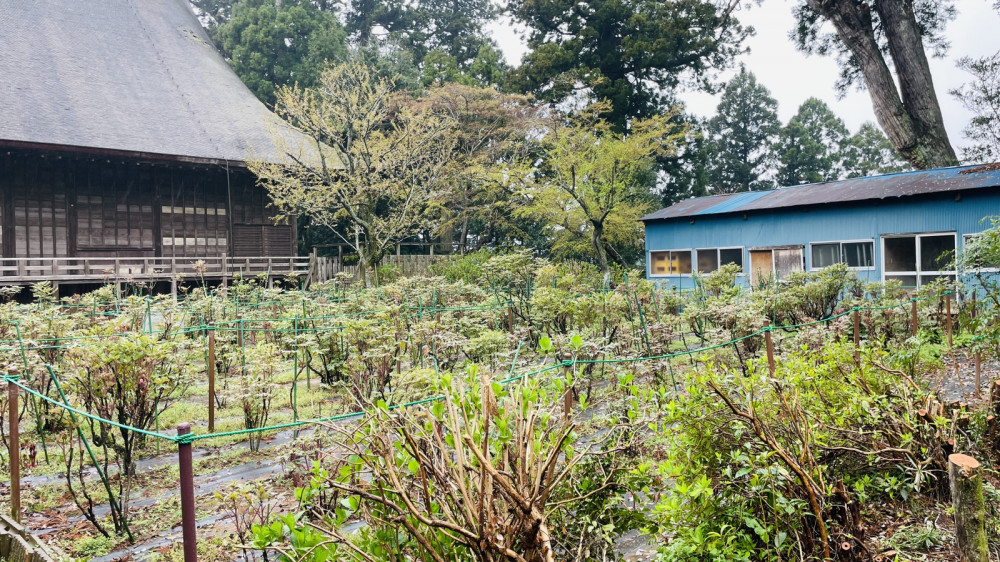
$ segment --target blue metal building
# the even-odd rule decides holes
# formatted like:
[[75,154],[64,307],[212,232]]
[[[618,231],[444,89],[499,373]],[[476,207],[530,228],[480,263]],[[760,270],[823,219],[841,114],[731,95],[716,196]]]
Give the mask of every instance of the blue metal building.
[[725,263],[735,263],[743,267],[743,283],[754,283],[769,278],[781,278],[792,271],[815,270],[843,261],[862,278],[872,281],[898,279],[906,286],[920,286],[942,276],[953,278],[957,275],[951,260],[971,237],[991,226],[985,217],[1000,215],[1000,164],[927,170],[780,188],[775,190],[710,196],[686,200],[641,218],[646,228],[647,277],[684,288],[693,286],[693,272],[709,273]]

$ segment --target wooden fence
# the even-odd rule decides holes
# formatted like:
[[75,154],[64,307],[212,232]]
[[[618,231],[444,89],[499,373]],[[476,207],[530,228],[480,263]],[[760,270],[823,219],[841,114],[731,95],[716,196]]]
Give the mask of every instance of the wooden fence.
[[57,557],[36,537],[27,532],[24,528],[5,515],[0,515],[0,560],[7,562],[53,562]]
[[[310,258],[310,283],[321,283],[332,279],[340,273],[346,274],[356,281],[358,277],[358,265],[344,265],[341,257],[323,257],[313,254]],[[391,265],[399,268],[402,275],[407,276],[414,276],[426,274],[431,264],[440,259],[443,256],[425,255],[390,255],[383,258],[382,265]]]
[[184,279],[195,280],[201,277],[216,280],[241,275],[248,278],[265,273],[269,278],[291,275],[305,275],[308,271],[309,257],[228,257],[224,255],[211,257],[84,257],[4,258],[0,258],[0,284],[21,284],[45,280],[56,282],[130,282]]

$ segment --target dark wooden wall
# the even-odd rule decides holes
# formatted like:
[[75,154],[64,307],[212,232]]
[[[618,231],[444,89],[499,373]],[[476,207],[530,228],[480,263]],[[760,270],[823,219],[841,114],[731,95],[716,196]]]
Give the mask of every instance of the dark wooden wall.
[[3,257],[151,257],[280,256],[295,255],[294,220],[275,226],[264,190],[255,185],[253,176],[243,168],[161,161],[146,161],[27,150],[0,150],[0,192],[3,206],[0,215],[0,251]]

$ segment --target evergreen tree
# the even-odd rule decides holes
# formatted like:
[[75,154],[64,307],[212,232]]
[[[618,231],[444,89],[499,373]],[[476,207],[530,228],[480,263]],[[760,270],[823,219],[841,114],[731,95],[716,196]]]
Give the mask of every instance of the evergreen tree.
[[[967,57],[958,60],[958,66],[972,75],[973,81],[951,91],[974,116],[962,133],[973,143],[962,150],[963,159],[969,162],[993,162],[1000,161],[1000,51],[992,56],[972,59]],[[1000,2],[996,6],[1000,10]]]
[[846,141],[843,151],[843,165],[846,178],[850,178],[892,173],[910,168],[899,156],[895,149],[886,137],[874,123],[866,122]]
[[528,45],[530,52],[512,76],[514,86],[545,101],[555,103],[583,95],[591,101],[608,100],[613,106],[607,117],[619,132],[624,132],[629,119],[653,117],[668,110],[673,89],[685,79],[707,82],[712,78],[712,70],[730,65],[748,31],[739,25],[733,14],[740,1],[680,0],[665,2],[653,0],[512,0],[509,7],[514,17],[528,27]]
[[799,49],[810,54],[836,54],[842,70],[838,88],[843,93],[853,84],[863,84],[871,96],[876,119],[894,146],[910,164],[919,169],[955,165],[957,160],[946,131],[928,63],[928,55],[943,56],[949,47],[943,29],[956,13],[954,0],[800,0],[794,10],[798,21],[795,37]]
[[802,105],[786,126],[781,129],[776,149],[780,163],[776,179],[779,186],[788,186],[841,179],[843,172],[843,152],[845,143],[849,133],[843,121],[822,101],[816,98],[809,98]]
[[770,189],[774,183],[765,177],[772,167],[773,159],[772,148],[780,128],[776,102],[767,88],[757,83],[756,77],[744,68],[726,85],[717,109],[717,115],[708,122],[711,158],[710,179],[713,193],[727,193]]
[[284,85],[315,86],[328,61],[343,61],[347,53],[346,34],[333,12],[321,10],[312,0],[285,0],[277,3],[273,0],[244,0],[232,7],[231,17],[213,30],[213,36],[223,55],[244,83],[263,101],[269,105],[274,105],[276,87]]
[[658,155],[656,160],[657,180],[657,191],[664,206],[669,206],[685,199],[707,195],[710,183],[711,153],[705,131],[707,123],[694,116],[682,114],[671,121],[678,131],[684,131],[683,136],[677,138],[676,152]]

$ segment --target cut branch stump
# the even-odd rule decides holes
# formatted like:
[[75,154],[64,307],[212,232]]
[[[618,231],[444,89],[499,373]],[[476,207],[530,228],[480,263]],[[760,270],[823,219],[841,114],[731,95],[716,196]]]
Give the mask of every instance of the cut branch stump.
[[951,454],[948,458],[950,487],[955,518],[958,547],[964,560],[968,562],[989,562],[985,524],[985,504],[980,463],[970,456],[962,454]]

